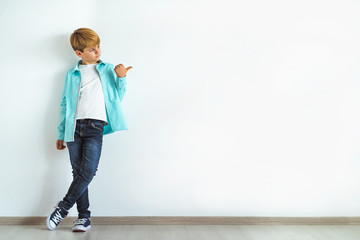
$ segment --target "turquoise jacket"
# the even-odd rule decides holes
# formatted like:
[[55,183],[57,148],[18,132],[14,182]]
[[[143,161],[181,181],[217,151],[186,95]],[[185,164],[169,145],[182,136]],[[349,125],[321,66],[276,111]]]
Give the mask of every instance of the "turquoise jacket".
[[[99,74],[104,95],[105,105],[108,124],[104,128],[103,134],[109,134],[121,130],[128,130],[127,124],[121,107],[121,102],[126,91],[126,76],[121,78],[117,77],[112,64],[103,62],[99,59],[99,63],[96,67]],[[74,135],[76,127],[76,123],[77,109],[79,98],[81,79],[79,68],[80,60],[75,67],[69,70],[66,75],[65,84],[62,97],[61,105],[60,122],[58,126],[58,139],[66,142],[70,142],[74,141]]]

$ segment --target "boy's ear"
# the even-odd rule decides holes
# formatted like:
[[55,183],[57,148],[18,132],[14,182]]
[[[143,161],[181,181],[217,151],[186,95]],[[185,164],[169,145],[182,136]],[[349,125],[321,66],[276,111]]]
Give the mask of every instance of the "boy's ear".
[[79,50],[75,50],[75,54],[80,57],[81,57],[82,52]]

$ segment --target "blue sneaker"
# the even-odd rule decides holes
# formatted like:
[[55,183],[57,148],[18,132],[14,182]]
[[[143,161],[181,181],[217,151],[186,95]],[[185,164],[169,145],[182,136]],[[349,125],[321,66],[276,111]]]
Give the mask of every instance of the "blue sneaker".
[[54,212],[47,217],[46,223],[49,230],[54,230],[60,223],[66,216],[67,218],[68,212],[65,208],[59,206],[61,202],[61,201],[56,204]]
[[79,219],[79,217],[75,222],[74,220],[74,225],[72,229],[73,232],[85,232],[91,228],[91,223],[90,218],[83,218]]

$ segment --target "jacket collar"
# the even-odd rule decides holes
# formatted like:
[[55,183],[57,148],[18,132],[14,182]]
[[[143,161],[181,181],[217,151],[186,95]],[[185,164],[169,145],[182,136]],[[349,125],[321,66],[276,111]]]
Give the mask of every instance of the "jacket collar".
[[[73,68],[72,73],[76,71],[79,71],[79,65],[81,64],[82,60],[79,60],[75,67]],[[104,65],[105,63],[101,60],[99,60],[98,63],[98,65]]]

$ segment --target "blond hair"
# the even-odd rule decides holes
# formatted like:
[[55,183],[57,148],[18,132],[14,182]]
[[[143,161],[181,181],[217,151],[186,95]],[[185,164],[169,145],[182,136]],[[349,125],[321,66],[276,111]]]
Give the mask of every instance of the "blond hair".
[[74,51],[78,50],[82,52],[87,47],[94,47],[100,44],[100,39],[98,35],[92,30],[88,28],[79,28],[72,33],[70,37],[70,43]]

